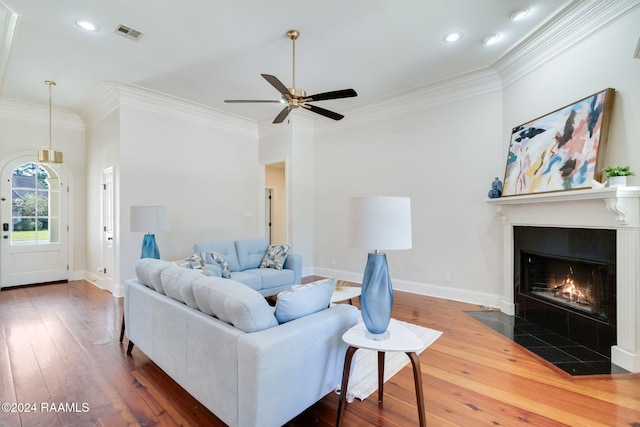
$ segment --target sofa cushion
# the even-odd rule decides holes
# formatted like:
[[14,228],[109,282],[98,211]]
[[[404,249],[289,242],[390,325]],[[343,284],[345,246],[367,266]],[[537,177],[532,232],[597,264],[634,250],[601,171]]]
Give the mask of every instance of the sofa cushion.
[[199,310],[206,314],[211,315],[245,332],[253,332],[273,327],[278,325],[272,309],[268,304],[263,296],[256,291],[232,280],[205,276],[195,281],[192,286],[195,299]]
[[288,253],[291,248],[291,245],[270,245],[264,255],[260,264],[260,268],[274,268],[278,270],[282,269],[286,260]]
[[270,268],[257,268],[244,271],[243,273],[255,275],[261,277],[261,289],[267,289],[295,283],[295,272],[292,270],[278,270]]
[[234,241],[240,268],[240,270],[245,270],[254,268],[258,268],[267,249],[268,243],[265,238],[256,238],[252,239],[241,239]]
[[226,261],[231,272],[240,270],[236,249],[234,242],[221,242],[216,241],[212,242],[205,242],[194,244],[194,252],[199,253],[207,251],[214,251],[221,255]]
[[231,273],[231,279],[249,287],[256,290],[259,290],[263,288],[263,281],[261,276],[256,274],[252,274],[249,269],[249,271],[240,271]]
[[323,280],[309,284],[297,286],[293,288],[289,291],[285,291],[278,294],[275,311],[275,317],[279,323],[283,323],[326,309],[329,305],[337,280],[337,278]]
[[204,260],[204,263],[209,264],[215,264],[219,266],[221,273],[221,277],[230,278],[230,272],[229,267],[227,262],[222,255],[215,251],[205,251],[201,253]]
[[193,308],[198,309],[193,293],[192,286],[193,282],[203,277],[201,270],[196,270],[186,269],[175,265],[171,265],[162,271],[161,276],[162,285],[166,295]]
[[135,269],[138,280],[148,287],[161,294],[165,294],[162,284],[160,275],[164,269],[168,268],[171,264],[164,260],[148,258],[137,260],[135,264]]

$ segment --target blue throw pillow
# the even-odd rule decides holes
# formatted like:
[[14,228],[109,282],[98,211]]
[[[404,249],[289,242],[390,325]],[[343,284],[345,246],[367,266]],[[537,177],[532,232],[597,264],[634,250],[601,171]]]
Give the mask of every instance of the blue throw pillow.
[[285,291],[278,294],[275,310],[275,316],[279,323],[284,323],[322,310],[328,307],[337,282],[337,278],[323,280],[309,284],[298,286],[289,291]]
[[220,266],[221,272],[221,276],[225,278],[230,278],[231,276],[228,264],[226,260],[218,252],[212,251],[206,251],[201,254],[205,264],[216,264]]

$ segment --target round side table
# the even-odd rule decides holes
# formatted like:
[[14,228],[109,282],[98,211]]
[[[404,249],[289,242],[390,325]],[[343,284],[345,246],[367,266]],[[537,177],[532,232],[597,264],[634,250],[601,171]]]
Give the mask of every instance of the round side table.
[[342,340],[349,345],[345,357],[338,410],[336,426],[341,426],[345,405],[345,398],[347,393],[349,376],[352,360],[355,353],[360,348],[378,351],[378,401],[381,405],[383,400],[385,352],[389,351],[406,353],[412,363],[420,426],[425,427],[426,423],[420,363],[417,353],[424,345],[421,339],[415,334],[392,318],[388,328],[390,335],[388,339],[381,341],[376,341],[365,337],[366,327],[362,322],[354,326],[344,333]]

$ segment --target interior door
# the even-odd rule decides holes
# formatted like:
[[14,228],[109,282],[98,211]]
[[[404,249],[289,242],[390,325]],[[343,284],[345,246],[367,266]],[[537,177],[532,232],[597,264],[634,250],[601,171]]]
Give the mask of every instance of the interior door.
[[113,168],[108,168],[103,171],[103,226],[103,288],[108,289],[113,289],[115,263],[114,226],[114,179]]
[[0,287],[12,286],[68,280],[68,192],[67,177],[63,168],[49,166],[37,163],[31,156],[17,158],[8,162],[1,172],[0,199],[0,220],[2,224],[0,251]]

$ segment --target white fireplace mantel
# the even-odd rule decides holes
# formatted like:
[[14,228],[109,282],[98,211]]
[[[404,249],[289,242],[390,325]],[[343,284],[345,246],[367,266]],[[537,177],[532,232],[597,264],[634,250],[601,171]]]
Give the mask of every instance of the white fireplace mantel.
[[612,347],[612,362],[621,367],[632,372],[640,372],[640,187],[612,187],[594,189],[576,190],[505,197],[486,200],[493,206],[503,222],[504,270],[503,298],[500,310],[511,315],[515,314],[514,293],[513,226],[533,226],[606,229],[616,230],[617,344]]

